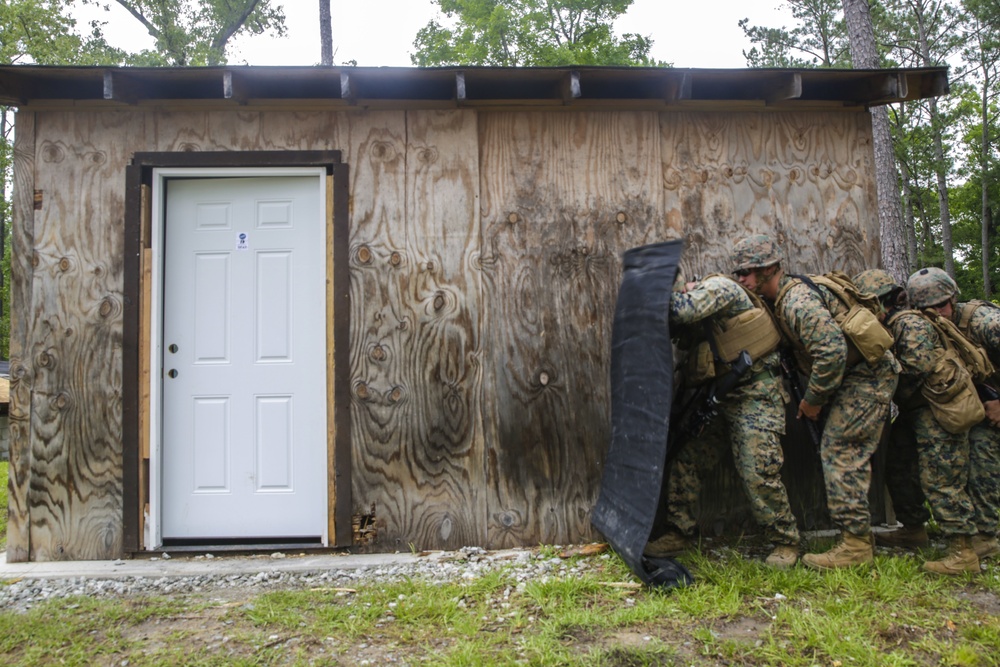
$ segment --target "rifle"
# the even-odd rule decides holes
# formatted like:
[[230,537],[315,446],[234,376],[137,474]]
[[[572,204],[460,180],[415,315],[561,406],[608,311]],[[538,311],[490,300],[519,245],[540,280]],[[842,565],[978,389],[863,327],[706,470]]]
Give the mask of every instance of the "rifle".
[[[783,375],[788,381],[796,407],[805,398],[805,389],[802,385],[800,377],[790,351],[783,349],[780,353],[780,365]],[[818,422],[806,418],[805,421],[809,434],[815,446],[819,448],[822,436],[822,430]]]
[[747,351],[743,350],[730,366],[730,370],[724,375],[715,379],[707,388],[699,392],[683,407],[675,425],[671,425],[668,452],[673,450],[676,446],[699,436],[708,424],[716,418],[723,400],[735,387],[752,366],[753,360]]
[[980,401],[984,403],[990,401],[1000,400],[1000,392],[992,386],[981,383],[976,385],[977,391]]

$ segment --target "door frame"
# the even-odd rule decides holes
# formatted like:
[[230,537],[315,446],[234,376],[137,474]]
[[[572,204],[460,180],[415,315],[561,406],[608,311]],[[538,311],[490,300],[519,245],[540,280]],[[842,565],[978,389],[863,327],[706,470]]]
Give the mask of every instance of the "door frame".
[[349,389],[349,251],[347,166],[340,162],[340,151],[230,152],[136,153],[126,173],[125,266],[125,303],[123,329],[123,386],[135,389],[122,396],[123,534],[125,552],[161,549],[159,513],[161,506],[159,475],[162,314],[162,260],[164,188],[167,178],[195,175],[199,177],[244,176],[313,175],[321,179],[320,190],[325,194],[327,281],[327,523],[323,545],[349,546],[351,542],[351,467]]

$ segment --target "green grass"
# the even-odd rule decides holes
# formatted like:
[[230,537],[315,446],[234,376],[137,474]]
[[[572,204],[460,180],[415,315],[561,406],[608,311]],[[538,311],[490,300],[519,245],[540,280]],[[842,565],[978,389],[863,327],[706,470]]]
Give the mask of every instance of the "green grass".
[[[73,664],[190,665],[377,665],[398,663],[452,667],[495,665],[626,667],[701,664],[891,666],[943,665],[1000,666],[1000,564],[992,564],[981,575],[943,579],[923,572],[917,556],[879,554],[872,566],[818,573],[799,567],[780,572],[763,567],[759,554],[744,545],[714,545],[681,558],[696,576],[695,586],[667,592],[642,588],[620,560],[612,555],[567,560],[547,576],[521,582],[515,570],[500,570],[476,580],[434,585],[416,579],[352,587],[276,591],[234,599],[211,592],[166,598],[52,600],[22,614],[0,611],[0,653],[9,665]],[[584,561],[587,567],[576,573],[570,569]]]

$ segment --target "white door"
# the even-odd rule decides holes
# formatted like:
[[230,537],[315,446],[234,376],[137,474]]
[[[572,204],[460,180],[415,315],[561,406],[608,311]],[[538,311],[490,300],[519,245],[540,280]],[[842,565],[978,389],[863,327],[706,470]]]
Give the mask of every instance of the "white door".
[[162,397],[162,538],[183,539],[315,538],[326,535],[327,458],[325,280],[325,223],[322,186],[319,176],[273,176],[240,178],[180,178],[165,181],[166,199],[164,243]]

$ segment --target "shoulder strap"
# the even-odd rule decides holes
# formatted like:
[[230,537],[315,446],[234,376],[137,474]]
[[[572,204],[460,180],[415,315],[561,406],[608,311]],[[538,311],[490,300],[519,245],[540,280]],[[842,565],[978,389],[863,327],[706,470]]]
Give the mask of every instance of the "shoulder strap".
[[972,317],[977,310],[982,307],[988,307],[997,308],[997,305],[983,300],[974,300],[969,302],[963,303],[957,306],[958,314],[958,320],[957,325],[959,329],[965,336],[969,336],[969,329]]

